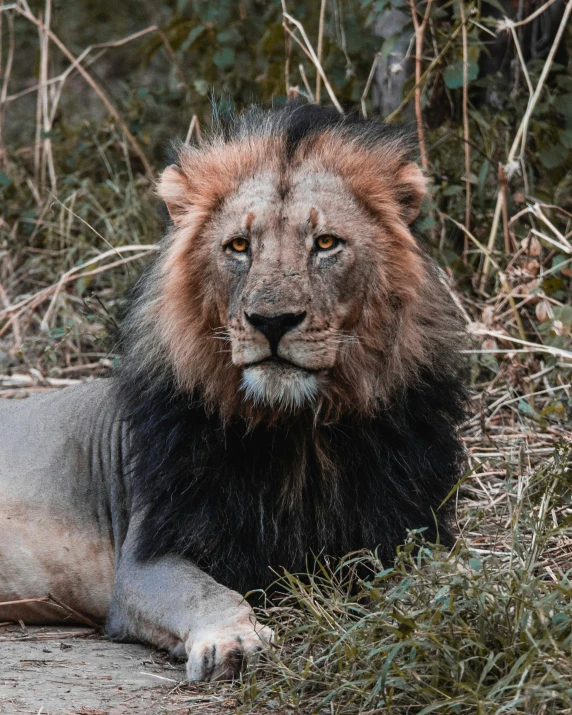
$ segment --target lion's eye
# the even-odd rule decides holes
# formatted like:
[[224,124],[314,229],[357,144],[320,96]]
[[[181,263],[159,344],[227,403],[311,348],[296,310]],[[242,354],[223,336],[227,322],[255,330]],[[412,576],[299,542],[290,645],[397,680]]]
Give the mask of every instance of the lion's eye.
[[234,252],[240,253],[244,253],[248,249],[249,245],[249,241],[245,238],[241,237],[237,237],[232,240],[228,245]]
[[327,235],[318,236],[315,241],[315,245],[318,250],[323,251],[329,250],[336,247],[340,242],[340,240],[334,236],[325,234]]

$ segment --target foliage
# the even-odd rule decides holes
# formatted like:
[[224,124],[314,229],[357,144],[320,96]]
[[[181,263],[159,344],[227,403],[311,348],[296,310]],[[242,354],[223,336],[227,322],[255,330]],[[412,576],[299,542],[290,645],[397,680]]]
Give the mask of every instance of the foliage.
[[[284,576],[282,602],[269,611],[279,642],[262,676],[247,678],[242,693],[246,708],[302,707],[309,712],[344,713],[368,712],[527,713],[572,712],[570,681],[570,448],[563,447],[548,465],[541,465],[559,441],[569,440],[572,423],[570,376],[572,372],[572,26],[569,22],[555,55],[547,62],[559,16],[552,16],[552,36],[533,52],[531,23],[498,31],[506,6],[497,1],[328,0],[321,25],[321,4],[287,0],[286,10],[301,25],[315,50],[323,28],[322,66],[342,109],[375,115],[385,79],[376,75],[388,60],[394,75],[406,74],[402,102],[388,120],[424,126],[431,194],[417,228],[449,280],[475,344],[471,357],[475,412],[463,430],[473,468],[460,488],[458,517],[462,538],[453,554],[423,541],[422,533],[412,534],[393,564],[378,564],[375,555],[353,555],[341,566],[324,562],[306,577]],[[289,94],[316,95],[317,71],[298,27],[283,18],[280,0],[174,0],[152,3],[75,2],[73,12],[60,0],[15,0],[0,7],[0,396],[20,396],[19,384],[38,389],[104,374],[115,361],[114,336],[131,286],[165,228],[165,216],[153,193],[153,179],[169,159],[169,143],[175,139],[198,141],[209,125],[213,108],[285,101]],[[421,81],[415,87],[415,43],[405,59],[395,60],[395,49],[413,34],[412,8],[419,23],[428,11],[420,61]],[[390,9],[403,16],[402,28],[384,39],[379,36]],[[544,81],[533,109],[529,99],[540,77]],[[332,99],[323,80],[318,98],[325,104]],[[51,37],[42,28],[51,12]],[[418,93],[423,123],[413,101]]]
[[[254,673],[242,685],[246,710],[259,711],[259,707],[283,705],[311,713],[445,713],[469,715],[491,713],[572,713],[571,665],[572,644],[571,557],[554,567],[554,547],[570,547],[570,512],[572,492],[572,449],[557,450],[553,460],[528,478],[518,493],[510,482],[505,485],[511,498],[499,508],[510,521],[509,529],[495,549],[475,549],[461,539],[453,552],[423,541],[422,533],[413,533],[401,549],[394,564],[381,564],[374,554],[350,555],[339,565],[317,562],[310,576],[285,574],[276,585],[284,594],[280,603],[270,611],[269,623],[276,629],[277,641],[261,678]],[[487,533],[486,515],[479,527]]]
[[[16,300],[56,283],[60,275],[113,245],[155,242],[163,230],[149,177],[168,161],[169,141],[185,136],[193,114],[204,132],[209,124],[214,96],[219,107],[232,103],[239,109],[252,101],[282,103],[286,98],[285,72],[288,67],[289,87],[307,93],[298,67],[304,66],[310,92],[316,92],[316,69],[300,46],[300,33],[287,23],[294,36],[284,33],[280,1],[181,0],[151,8],[141,4],[129,13],[108,2],[78,5],[74,14],[55,4],[50,27],[75,56],[89,44],[105,43],[148,30],[119,46],[95,48],[85,56],[84,65],[115,111],[114,115],[76,71],[68,72],[69,60],[53,42],[37,43],[38,19],[48,16],[49,4],[34,3],[31,16],[12,10],[1,13],[6,96],[1,108],[0,195],[2,210],[0,244],[10,263],[4,263],[2,284]],[[427,136],[427,168],[434,181],[422,227],[439,262],[452,272],[463,289],[494,301],[499,294],[499,273],[493,283],[482,284],[483,245],[488,245],[496,265],[509,270],[505,286],[528,298],[513,326],[521,338],[566,348],[570,288],[569,239],[559,240],[569,229],[572,150],[571,77],[572,31],[568,28],[527,129],[523,155],[511,164],[505,199],[508,217],[534,203],[560,207],[542,210],[557,232],[556,243],[540,238],[541,251],[525,262],[518,248],[534,228],[546,232],[546,225],[529,213],[504,228],[505,248],[500,248],[500,228],[491,233],[491,215],[498,190],[497,165],[503,161],[528,104],[525,69],[533,86],[544,68],[543,58],[529,58],[524,68],[514,57],[508,68],[494,59],[510,51],[510,36],[500,48],[496,29],[501,12],[497,2],[463,4],[467,25],[469,183],[463,158],[462,94],[463,68],[462,18],[459,3],[432,4],[425,39],[421,93]],[[411,8],[400,0],[335,0],[324,7],[322,64],[333,91],[347,111],[375,112],[380,83],[367,84],[373,62],[390,57],[399,40],[412,34]],[[115,321],[121,312],[121,296],[139,268],[118,265],[112,273],[102,272],[66,287],[69,303],[58,299],[49,328],[82,333],[83,300],[95,292]],[[293,2],[286,7],[300,21],[315,47],[320,25],[320,4]],[[403,29],[383,41],[376,34],[389,9],[404,15]],[[393,113],[392,122],[412,117],[413,75],[404,86],[404,106]],[[37,93],[32,85],[68,71],[65,80]],[[25,330],[14,354],[36,343],[36,335]],[[528,25],[515,31],[527,55]],[[412,72],[412,58],[403,61],[402,72]],[[325,102],[329,97],[322,81],[320,95]],[[486,323],[482,316],[472,312],[474,321]],[[16,58],[9,71],[11,46]],[[16,3],[24,11],[26,2]]]

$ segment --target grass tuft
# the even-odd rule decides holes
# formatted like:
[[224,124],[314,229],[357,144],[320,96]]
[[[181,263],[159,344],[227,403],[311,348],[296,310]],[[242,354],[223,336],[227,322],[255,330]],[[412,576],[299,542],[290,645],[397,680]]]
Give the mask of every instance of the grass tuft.
[[[519,483],[509,478],[504,484],[508,498],[499,509],[508,526],[495,550],[474,548],[463,535],[452,550],[424,542],[422,531],[410,534],[393,565],[382,563],[371,553],[349,555],[338,565],[318,561],[311,575],[284,574],[277,584],[283,594],[278,604],[268,611],[270,625],[276,630],[277,642],[264,669],[244,680],[242,695],[246,711],[281,705],[313,713],[443,713],[572,713],[572,617],[571,548],[572,447],[560,446],[550,461]],[[490,530],[491,521],[486,511],[477,517],[483,534]],[[566,551],[565,561],[554,564],[554,554]]]

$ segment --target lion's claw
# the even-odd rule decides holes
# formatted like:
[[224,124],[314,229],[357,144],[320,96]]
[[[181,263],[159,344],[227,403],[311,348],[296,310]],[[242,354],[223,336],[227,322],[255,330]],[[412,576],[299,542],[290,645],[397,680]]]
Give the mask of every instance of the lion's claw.
[[188,643],[187,677],[189,681],[233,680],[243,672],[247,664],[255,661],[260,653],[272,639],[272,631],[268,628],[259,626],[255,629],[251,623],[246,626],[209,631],[195,635]]

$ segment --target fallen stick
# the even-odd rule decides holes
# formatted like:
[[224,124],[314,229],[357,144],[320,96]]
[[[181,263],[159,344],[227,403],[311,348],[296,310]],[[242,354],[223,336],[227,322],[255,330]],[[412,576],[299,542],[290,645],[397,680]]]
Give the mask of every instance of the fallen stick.
[[94,622],[89,617],[85,616],[53,596],[52,594],[46,592],[46,596],[40,597],[0,602],[0,607],[5,606],[13,606],[32,603],[45,603],[53,605],[60,608],[81,622],[100,632],[102,629],[101,625]]

